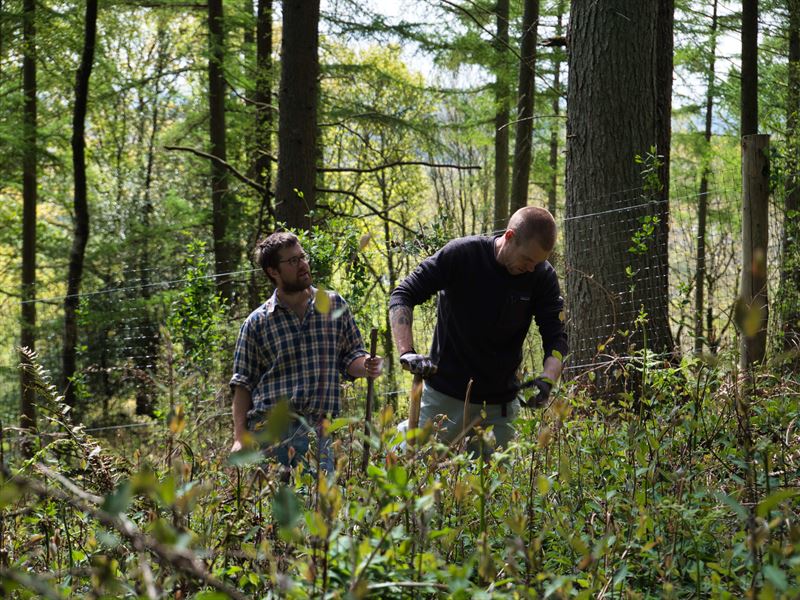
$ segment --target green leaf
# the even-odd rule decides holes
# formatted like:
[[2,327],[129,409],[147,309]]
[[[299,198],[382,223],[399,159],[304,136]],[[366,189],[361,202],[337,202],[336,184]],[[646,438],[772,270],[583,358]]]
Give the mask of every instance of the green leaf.
[[785,573],[781,570],[772,565],[764,565],[763,572],[764,578],[770,582],[777,590],[783,592],[787,590],[788,582]]
[[130,481],[126,480],[119,485],[112,493],[106,496],[101,507],[103,511],[113,515],[124,513],[130,505],[132,498],[132,486]]
[[264,460],[264,456],[260,450],[241,450],[230,455],[227,460],[228,465],[233,466],[242,467],[262,462]]
[[13,483],[5,480],[0,487],[0,509],[1,509],[12,504],[20,497],[21,493],[18,487]]
[[327,433],[330,434],[338,430],[348,426],[348,425],[357,421],[356,418],[341,417],[333,420],[327,429]]
[[738,516],[740,520],[747,521],[749,517],[747,510],[737,501],[733,498],[729,496],[722,493],[717,493],[716,498],[725,504],[732,509],[734,513]]
[[192,600],[229,600],[229,596],[223,592],[213,591],[202,591],[192,596]]
[[299,500],[293,491],[288,486],[282,486],[276,494],[272,504],[272,511],[277,523],[281,528],[290,529],[294,527],[302,515],[302,506]]
[[756,509],[757,516],[764,518],[768,516],[770,511],[783,501],[798,495],[800,491],[791,489],[783,489],[770,495],[759,503]]

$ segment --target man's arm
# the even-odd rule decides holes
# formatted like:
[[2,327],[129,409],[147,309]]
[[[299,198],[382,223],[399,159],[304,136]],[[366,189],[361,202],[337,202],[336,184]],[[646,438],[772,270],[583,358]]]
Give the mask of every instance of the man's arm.
[[557,382],[560,377],[562,370],[562,361],[554,356],[550,356],[545,359],[542,375],[554,382]]
[[252,399],[250,391],[242,386],[235,386],[234,390],[233,405],[233,433],[234,441],[231,450],[232,453],[243,449],[247,430],[247,413],[252,406]]
[[371,358],[369,355],[362,355],[351,362],[347,369],[347,373],[354,378],[369,377],[374,379],[381,375],[382,371],[383,359],[377,355]]
[[412,325],[413,323],[413,311],[411,307],[400,305],[395,305],[390,310],[390,323],[394,339],[399,356],[414,350]]

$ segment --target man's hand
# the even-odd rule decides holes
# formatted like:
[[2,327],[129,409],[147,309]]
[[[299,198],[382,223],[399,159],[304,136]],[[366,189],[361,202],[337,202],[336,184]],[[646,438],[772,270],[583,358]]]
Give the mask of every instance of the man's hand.
[[364,366],[366,373],[367,377],[374,379],[378,377],[382,374],[383,360],[380,356],[376,356],[374,357],[367,357],[364,362]]
[[554,383],[546,377],[540,376],[531,381],[524,383],[521,388],[534,387],[539,391],[528,398],[526,403],[529,408],[540,408],[546,405],[549,399],[551,391]]
[[433,362],[429,356],[419,354],[412,352],[405,352],[400,358],[400,363],[402,368],[416,375],[420,375],[424,378],[436,373],[438,367]]
[[241,440],[234,440],[233,444],[230,451],[231,454],[238,452],[242,450],[244,446]]

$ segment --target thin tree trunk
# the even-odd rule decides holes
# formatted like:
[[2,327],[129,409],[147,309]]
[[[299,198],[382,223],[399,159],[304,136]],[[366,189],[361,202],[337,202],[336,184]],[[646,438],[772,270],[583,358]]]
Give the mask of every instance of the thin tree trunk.
[[742,22],[741,83],[741,136],[749,135],[758,133],[758,60],[757,56],[758,40],[758,21],[759,13],[758,0],[742,0]]
[[[224,21],[222,0],[209,0],[208,6],[209,56],[208,68],[209,88],[209,115],[210,153],[222,161],[226,161],[225,86],[223,66],[224,60]],[[234,249],[229,230],[232,199],[228,189],[228,170],[217,161],[211,161],[212,224],[214,247],[215,271],[217,275],[217,288],[225,302],[230,303],[233,295],[232,279],[229,274],[235,266]]]
[[694,339],[694,351],[698,354],[702,352],[704,336],[703,322],[704,314],[704,299],[706,272],[706,247],[708,200],[708,189],[710,170],[713,111],[715,72],[717,43],[718,9],[718,0],[713,0],[712,10],[710,59],[708,67],[704,136],[705,144],[702,160],[702,170],[700,182],[698,201],[698,227],[696,261],[695,286]]
[[497,31],[495,43],[495,56],[497,61],[495,87],[495,101],[496,113],[495,118],[494,213],[493,230],[504,229],[508,219],[509,197],[509,128],[510,112],[508,75],[509,15],[509,0],[498,0],[496,7],[496,25]]
[[147,152],[144,177],[144,195],[142,209],[142,228],[144,233],[141,244],[140,269],[140,281],[142,297],[145,302],[142,317],[142,343],[136,359],[136,367],[138,371],[150,377],[144,377],[137,387],[136,398],[136,415],[154,416],[155,406],[153,388],[148,382],[154,380],[153,375],[155,371],[155,356],[158,350],[159,331],[157,322],[153,319],[149,301],[152,294],[150,274],[152,261],[150,244],[152,219],[154,210],[152,195],[153,173],[156,153],[155,148],[157,136],[160,124],[159,113],[160,84],[167,57],[166,32],[161,26],[158,31],[156,67],[152,97],[152,108],[147,146]]
[[[256,66],[254,99],[255,105],[255,127],[256,135],[252,168],[254,179],[263,186],[264,192],[253,238],[254,244],[261,236],[267,226],[266,215],[273,215],[273,210],[270,201],[272,174],[271,166],[273,115],[272,88],[273,71],[272,56],[272,0],[257,0]],[[256,273],[252,271],[248,287],[251,308],[257,307],[262,301]]]
[[514,213],[518,209],[527,205],[528,188],[531,165],[535,74],[537,29],[539,17],[539,0],[525,0],[519,79],[516,120],[516,133],[510,205],[510,213]]
[[[550,135],[550,152],[549,156],[550,182],[548,188],[548,209],[552,215],[556,217],[557,209],[558,187],[558,165],[560,129],[561,128],[560,119],[561,79],[561,60],[560,49],[554,49],[553,69],[554,69],[552,90],[553,96],[551,105],[553,114]],[[555,33],[557,37],[563,36],[563,22],[564,4],[563,0],[559,0],[557,7],[557,23]]]
[[[25,0],[23,7],[23,59],[22,63],[24,98],[23,121],[23,208],[22,273],[21,287],[22,297],[20,346],[35,352],[36,328],[36,243],[37,169],[37,77],[36,54],[36,30],[35,26],[36,0]],[[20,426],[23,430],[35,431],[36,425],[35,392],[31,372],[24,367],[21,371]],[[23,453],[29,457],[33,452],[33,440],[26,440],[23,445]],[[23,363],[27,363],[27,359],[23,357]]]
[[318,53],[318,30],[320,7],[320,0],[291,0],[283,3],[283,20],[281,62],[281,78],[279,94],[279,156],[276,192],[276,218],[290,227],[309,229],[312,224],[308,213],[316,207],[315,194],[318,125],[317,120],[319,60]]
[[86,7],[84,44],[80,66],[76,74],[75,99],[71,145],[73,156],[74,186],[74,212],[75,218],[73,240],[70,255],[67,282],[67,294],[64,305],[65,317],[63,356],[63,379],[65,402],[74,407],[76,400],[74,378],[76,370],[76,357],[78,337],[77,312],[84,265],[85,251],[90,232],[86,174],[85,145],[85,122],[88,103],[89,81],[93,65],[94,57],[98,5],[97,0],[87,0]]

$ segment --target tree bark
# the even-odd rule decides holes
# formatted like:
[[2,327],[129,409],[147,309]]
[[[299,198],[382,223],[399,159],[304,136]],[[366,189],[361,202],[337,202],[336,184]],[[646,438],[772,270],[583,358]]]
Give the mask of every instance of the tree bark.
[[318,51],[318,29],[320,9],[320,0],[289,0],[283,3],[283,23],[281,57],[281,77],[279,95],[279,142],[278,173],[276,191],[276,218],[291,228],[310,229],[311,221],[308,213],[316,208],[315,185],[317,174],[317,119],[319,62]]
[[758,133],[758,60],[757,56],[758,40],[758,21],[759,15],[758,0],[742,0],[742,31],[741,38],[742,42],[741,63],[741,136],[750,135]]
[[517,103],[515,149],[514,156],[510,205],[510,214],[527,205],[528,188],[531,165],[535,74],[537,29],[539,17],[539,0],[525,0],[521,46],[521,54]]
[[[550,135],[550,151],[549,156],[550,180],[548,188],[548,210],[555,218],[557,211],[558,185],[558,166],[560,130],[561,129],[560,118],[561,80],[561,54],[559,49],[554,49],[553,70],[554,68],[552,90],[553,96],[551,104],[553,114]],[[559,0],[557,6],[557,21],[555,33],[557,37],[562,37],[563,31],[564,1]]]
[[[800,213],[800,126],[800,0],[789,0],[789,43],[787,115],[787,176],[785,184],[785,205],[782,238],[782,246],[783,250],[780,287],[781,295],[780,303],[783,343],[784,350],[796,352],[800,351]],[[791,363],[796,369],[800,362],[800,357],[796,355]]]
[[740,365],[743,370],[763,362],[766,354],[767,328],[769,307],[767,289],[767,257],[769,238],[768,215],[769,185],[769,135],[755,135],[742,137],[742,184],[743,188],[742,217],[742,275],[740,300],[748,313],[757,313],[758,320],[748,318],[740,319],[741,360]]
[[[209,88],[209,114],[210,154],[218,158],[223,162],[227,162],[226,146],[224,60],[224,20],[222,0],[209,0],[208,6],[209,56],[208,68]],[[231,239],[229,229],[233,200],[228,188],[228,170],[218,161],[211,161],[212,231],[214,243],[214,256],[217,287],[223,300],[229,305],[233,295],[233,287],[230,273],[235,267],[235,244]]]
[[[23,7],[23,58],[22,62],[24,98],[23,117],[23,155],[22,160],[23,212],[22,268],[21,287],[22,297],[20,346],[35,351],[36,331],[36,249],[37,165],[37,93],[36,30],[35,26],[36,8],[36,0],[25,0]],[[21,372],[20,425],[21,429],[35,431],[36,425],[35,392],[29,368],[22,368]],[[33,454],[33,443],[27,439],[23,444],[23,452],[27,458]],[[23,355],[22,362],[27,364],[27,360]]]
[[495,122],[494,207],[493,230],[499,230],[505,228],[508,219],[509,199],[509,127],[510,115],[508,73],[509,17],[509,0],[498,0],[496,6],[496,22],[495,55],[496,60],[495,99]]
[[699,189],[697,214],[698,218],[698,227],[696,257],[695,286],[694,339],[694,351],[697,355],[702,352],[704,341],[704,299],[706,272],[706,245],[708,202],[708,189],[710,172],[711,146],[714,96],[715,90],[715,74],[718,19],[718,0],[713,0],[712,13],[710,48],[710,57],[707,74],[704,138],[705,142],[702,159],[702,169]]
[[[254,245],[262,235],[268,225],[268,216],[274,213],[270,202],[271,198],[272,172],[271,164],[273,119],[272,84],[273,74],[272,51],[272,0],[258,0],[257,8],[255,89],[254,93],[255,111],[255,135],[254,154],[252,164],[253,179],[262,186],[263,190],[256,228],[252,240]],[[248,285],[249,305],[254,309],[263,302],[258,278],[255,272],[251,272]]]
[[[593,366],[600,362],[599,355],[627,356],[645,346],[660,352],[673,349],[668,316],[666,229],[668,214],[661,181],[665,170],[651,154],[654,147],[667,163],[669,156],[665,143],[669,111],[664,70],[671,61],[671,43],[664,51],[658,47],[664,40],[670,4],[629,0],[606,0],[602,2],[573,1],[571,13],[568,97],[565,237],[567,272],[566,280],[567,302],[571,312],[568,325],[573,368]],[[656,176],[647,176],[635,159],[638,155]]]
[[76,74],[75,95],[71,144],[73,156],[74,186],[74,230],[69,262],[67,282],[67,295],[64,303],[65,317],[63,355],[63,381],[65,402],[70,406],[75,406],[76,398],[74,381],[78,338],[77,312],[85,258],[85,249],[89,238],[90,228],[87,190],[85,148],[85,123],[88,104],[89,82],[94,60],[98,5],[97,0],[87,0],[85,16],[85,34],[81,62]]

